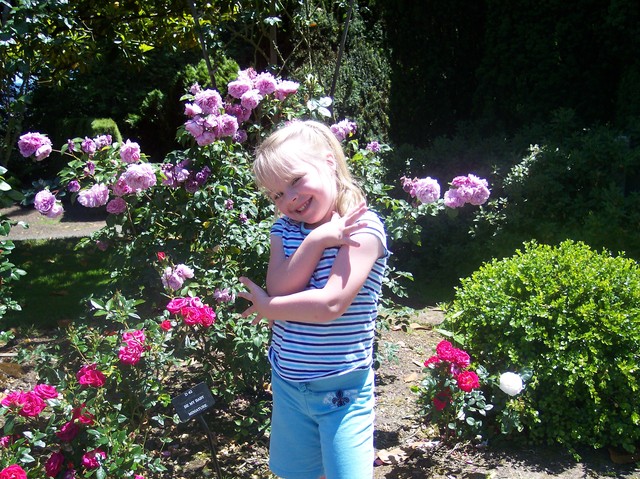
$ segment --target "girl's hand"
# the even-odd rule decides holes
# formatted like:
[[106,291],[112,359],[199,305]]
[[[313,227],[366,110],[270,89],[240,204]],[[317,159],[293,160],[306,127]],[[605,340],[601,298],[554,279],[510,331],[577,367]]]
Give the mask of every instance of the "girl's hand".
[[272,327],[273,320],[266,318],[263,312],[267,304],[269,297],[265,290],[246,277],[240,277],[239,281],[250,291],[246,292],[239,292],[237,295],[251,302],[253,304],[242,313],[242,317],[246,318],[256,313],[256,315],[252,322],[253,326],[257,324],[263,319],[268,319],[268,327]]
[[360,243],[352,239],[351,235],[355,232],[367,226],[367,222],[356,222],[367,210],[367,205],[363,202],[357,206],[350,210],[341,218],[336,211],[333,214],[332,219],[328,222],[316,228],[312,233],[323,244],[325,248],[346,245],[358,247]]

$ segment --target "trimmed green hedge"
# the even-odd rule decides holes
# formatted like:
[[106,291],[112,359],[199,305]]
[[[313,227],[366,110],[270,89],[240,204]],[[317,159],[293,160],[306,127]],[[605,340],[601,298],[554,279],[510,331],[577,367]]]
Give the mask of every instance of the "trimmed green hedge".
[[522,402],[521,419],[530,442],[562,443],[572,449],[579,446],[618,446],[633,451],[640,440],[640,270],[637,263],[625,257],[596,252],[581,242],[566,241],[557,246],[528,243],[512,257],[485,264],[470,277],[463,279],[447,312],[444,327],[462,339],[465,348],[473,358],[492,372],[533,370],[533,375],[520,398]]

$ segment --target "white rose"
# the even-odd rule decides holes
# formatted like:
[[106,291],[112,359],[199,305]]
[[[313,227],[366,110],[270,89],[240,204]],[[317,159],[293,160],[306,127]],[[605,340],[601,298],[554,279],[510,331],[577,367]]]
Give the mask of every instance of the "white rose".
[[518,394],[522,391],[523,387],[523,383],[522,379],[518,374],[510,372],[505,372],[500,377],[499,388],[504,392],[510,396],[514,396]]

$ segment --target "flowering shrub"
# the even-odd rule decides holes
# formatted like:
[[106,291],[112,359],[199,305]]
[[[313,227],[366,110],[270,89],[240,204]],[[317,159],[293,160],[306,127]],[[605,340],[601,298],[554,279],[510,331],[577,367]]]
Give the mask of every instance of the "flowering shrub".
[[436,355],[432,356],[425,361],[425,377],[420,386],[413,389],[419,394],[419,402],[422,407],[422,413],[430,422],[438,427],[443,437],[455,439],[474,438],[482,432],[483,420],[487,413],[493,406],[487,403],[484,394],[480,388],[480,378],[476,371],[470,369],[471,358],[464,350],[454,347],[448,340],[443,340],[436,346]]
[[414,392],[418,393],[421,412],[425,419],[437,427],[441,437],[445,440],[471,439],[478,440],[491,438],[498,434],[509,434],[515,431],[519,432],[523,430],[519,412],[521,405],[520,398],[516,398],[524,388],[524,380],[531,378],[531,372],[524,370],[522,375],[511,372],[506,372],[497,377],[493,376],[482,366],[471,369],[471,358],[467,352],[453,346],[448,340],[443,340],[436,346],[436,354],[425,360],[425,377],[419,386],[413,388]]
[[[274,206],[253,185],[251,167],[253,146],[276,125],[309,114],[310,99],[318,94],[315,82],[300,84],[248,69],[227,85],[227,94],[193,85],[185,96],[185,121],[177,136],[187,148],[170,153],[161,163],[152,163],[135,141],[113,142],[109,135],[71,139],[59,150],[71,159],[58,178],[69,197],[87,208],[104,207],[108,214],[105,227],[82,244],[112,251],[114,285],[119,290],[107,299],[91,298],[91,321],[67,330],[71,350],[63,361],[42,351],[37,366],[41,376],[59,380],[60,397],[40,412],[50,418],[37,446],[29,441],[29,454],[36,459],[32,470],[86,477],[130,477],[138,468],[159,474],[163,467],[157,453],[143,449],[143,428],[151,424],[168,435],[177,418],[167,410],[176,381],[181,379],[188,364],[198,363],[197,378],[205,381],[223,405],[241,394],[250,394],[253,413],[237,425],[246,433],[269,426],[260,405],[267,399],[263,386],[268,381],[269,369],[265,356],[269,331],[256,328],[234,311],[239,276],[264,277],[268,258],[269,232],[274,216]],[[412,205],[405,200],[390,198],[391,186],[383,184],[382,154],[389,148],[374,141],[361,148],[356,137],[357,126],[347,119],[332,126],[332,130],[344,143],[354,175],[361,179],[372,208],[383,214],[394,239],[411,240],[419,231],[414,219],[428,210],[434,212],[446,207],[442,204]],[[44,189],[34,205],[43,214],[54,217],[62,213],[57,197],[61,192]],[[48,153],[43,135],[32,133],[25,137],[23,154],[41,162]],[[473,378],[467,373],[460,375],[461,387],[473,387]],[[142,318],[137,309],[143,299],[147,301]],[[386,283],[393,291],[396,281],[391,274]],[[7,458],[26,464],[18,453]],[[6,415],[20,416],[16,409],[6,409]]]

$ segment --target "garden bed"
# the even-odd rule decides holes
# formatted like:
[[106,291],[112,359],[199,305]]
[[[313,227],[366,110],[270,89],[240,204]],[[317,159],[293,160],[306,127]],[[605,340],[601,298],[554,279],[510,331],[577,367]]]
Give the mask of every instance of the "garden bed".
[[[451,447],[440,444],[427,425],[421,423],[416,410],[416,396],[409,388],[420,381],[423,361],[431,355],[441,336],[432,329],[442,318],[442,312],[436,309],[426,308],[408,322],[398,323],[382,331],[379,346],[381,355],[389,358],[382,361],[377,373],[377,408],[376,435],[377,463],[374,478],[429,478],[440,479],[465,478],[540,479],[550,477],[574,479],[615,477],[623,479],[640,479],[640,469],[637,464],[614,464],[607,450],[581,451],[583,459],[578,463],[567,453],[557,448],[519,448],[495,445],[479,448],[461,444]],[[268,453],[268,437],[248,437],[241,440],[232,438],[225,433],[231,423],[240,417],[250,398],[240,399],[229,408],[224,410],[214,408],[202,415],[212,433],[220,466],[226,478],[271,478],[267,465]],[[177,479],[199,479],[216,476],[210,448],[205,431],[196,421],[178,424],[171,433],[173,441],[163,447],[151,434],[146,448],[162,452],[162,462],[170,470],[162,476]],[[46,336],[25,338],[18,333],[18,339],[0,350],[0,390],[5,393],[11,390],[32,387],[36,380],[29,365],[15,364],[15,353],[21,348],[47,343],[53,340]],[[192,384],[176,385],[178,391]]]

